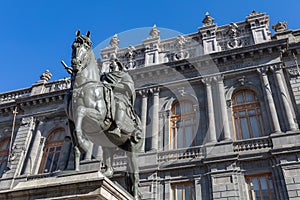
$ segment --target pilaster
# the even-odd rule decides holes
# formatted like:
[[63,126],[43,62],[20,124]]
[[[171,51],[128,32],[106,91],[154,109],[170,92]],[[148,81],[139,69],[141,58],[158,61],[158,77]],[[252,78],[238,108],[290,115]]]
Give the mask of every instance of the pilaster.
[[152,136],[151,143],[151,150],[153,151],[157,151],[158,149],[158,145],[159,127],[159,91],[160,91],[158,87],[156,88],[154,88],[150,89],[151,94],[152,92],[153,98],[152,114],[151,123],[151,132]]
[[205,84],[206,88],[207,98],[207,105],[208,123],[208,137],[206,141],[206,142],[210,143],[214,143],[217,142],[216,134],[215,119],[214,112],[214,108],[212,92],[212,84],[213,78],[209,77],[211,78],[205,78],[201,81]]
[[260,74],[262,85],[263,92],[265,97],[266,97],[266,103],[268,108],[269,114],[269,120],[271,127],[272,132],[277,133],[281,132],[281,130],[275,105],[273,97],[267,74],[267,68],[265,67],[258,69],[258,73]]
[[146,133],[147,129],[146,131],[147,125],[146,126],[147,122],[147,115],[148,99],[148,91],[149,93],[148,89],[144,89],[138,92],[138,95],[139,93],[142,97],[141,110],[141,119],[143,140],[143,145],[142,150],[144,153],[145,149],[145,143]]
[[226,102],[225,95],[224,85],[223,78],[222,76],[217,76],[219,77],[216,77],[218,88],[219,95],[220,101],[220,107],[222,122],[224,136],[224,140],[231,140],[231,136],[230,134],[228,118]]
[[272,72],[273,71],[278,88],[277,91],[279,95],[279,98],[283,108],[283,112],[285,116],[286,122],[286,127],[288,131],[295,131],[297,128],[296,123],[295,125],[294,115],[293,115],[291,103],[288,97],[288,95],[284,85],[285,80],[283,76],[282,75],[282,70],[281,65],[275,65],[271,67]]
[[25,163],[24,163],[28,150],[32,136],[32,130],[34,129],[35,125],[35,120],[32,116],[28,118],[22,118],[21,120],[21,124],[16,134],[15,140],[13,142],[12,148],[10,151],[9,160],[7,165],[9,169],[6,173],[3,174],[3,178],[6,178],[11,179],[10,183],[4,186],[4,188],[12,188],[14,185],[14,178],[20,175],[23,167]]

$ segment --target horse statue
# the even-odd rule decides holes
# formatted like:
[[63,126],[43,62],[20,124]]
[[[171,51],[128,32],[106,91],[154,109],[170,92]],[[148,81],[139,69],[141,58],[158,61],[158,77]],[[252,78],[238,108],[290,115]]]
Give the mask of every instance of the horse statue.
[[141,151],[142,145],[142,137],[141,123],[133,108],[135,97],[135,93],[132,78],[124,69],[122,63],[116,59],[111,61],[111,72],[101,74],[99,70],[95,56],[92,50],[92,44],[89,31],[85,35],[80,35],[79,29],[76,33],[76,38],[72,45],[72,54],[71,67],[69,67],[62,61],[65,68],[71,75],[71,86],[65,97],[65,105],[70,127],[72,141],[74,146],[74,162],[75,170],[79,172],[79,165],[81,152],[91,155],[90,141],[102,147],[103,153],[103,162],[105,170],[103,174],[109,178],[113,176],[113,155],[116,149],[121,149],[126,151],[128,163],[127,168],[127,191],[133,195],[134,199],[140,199],[140,194],[138,189],[139,179],[139,171],[137,159],[137,153]]

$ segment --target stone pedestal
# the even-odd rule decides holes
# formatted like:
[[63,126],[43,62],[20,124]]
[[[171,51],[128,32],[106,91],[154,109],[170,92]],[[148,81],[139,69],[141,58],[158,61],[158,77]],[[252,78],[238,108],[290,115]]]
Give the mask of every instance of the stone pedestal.
[[129,200],[133,199],[124,189],[117,184],[114,183],[107,178],[103,176],[101,172],[91,172],[79,173],[73,172],[67,173],[63,172],[60,174],[58,174],[54,177],[38,178],[38,177],[27,180],[27,181],[18,183],[13,189],[0,192],[0,199],[15,200],[28,199],[26,200],[42,199],[44,200],[49,199],[53,200],[56,199],[81,200],[79,199],[108,200]]

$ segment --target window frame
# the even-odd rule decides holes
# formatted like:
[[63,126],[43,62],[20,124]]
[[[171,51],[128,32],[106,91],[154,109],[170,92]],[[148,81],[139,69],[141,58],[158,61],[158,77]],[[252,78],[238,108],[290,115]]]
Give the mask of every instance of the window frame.
[[[191,147],[196,145],[195,144],[196,128],[196,123],[195,118],[196,120],[196,114],[194,110],[193,103],[192,101],[188,100],[179,100],[181,101],[177,101],[172,105],[171,110],[170,122],[169,128],[170,126],[169,135],[169,149],[172,150]],[[183,136],[183,147],[178,147],[178,130],[181,129]],[[188,142],[186,139],[187,137],[187,128],[191,126],[191,132],[192,140],[189,146],[188,144],[187,146]],[[185,105],[186,105],[188,104],[190,112],[186,112],[186,108]],[[187,122],[188,120],[192,120],[190,124],[185,124],[186,120]],[[180,113],[177,113],[177,109],[178,105],[180,109]],[[181,122],[183,124],[181,125],[177,126],[177,122]],[[173,131],[174,128],[174,133]]]
[[[42,173],[50,173],[58,170],[62,155],[63,151],[63,147],[65,142],[66,130],[63,128],[56,128],[49,134],[46,140],[45,145],[43,149],[43,153],[40,165],[38,172],[39,174]],[[62,139],[60,135],[60,140],[56,140],[52,141],[53,138],[57,132],[63,132],[64,134],[63,138]],[[49,155],[51,159],[49,169],[46,169],[49,159]],[[55,163],[57,152],[58,154],[57,163]],[[56,164],[56,165],[55,169],[52,169],[54,164]],[[53,151],[50,150],[53,149]]]
[[[232,116],[236,140],[240,140],[249,139],[266,136],[266,127],[264,121],[263,113],[262,111],[262,107],[257,94],[254,90],[247,88],[242,88],[244,89],[240,89],[233,93],[231,100],[232,100]],[[255,121],[259,131],[258,132],[258,136],[256,136],[255,137],[253,128],[251,124],[251,117],[255,117]],[[243,132],[241,123],[241,119],[246,119],[247,121],[247,130],[249,137],[245,137],[245,132]],[[241,93],[242,95],[243,101],[240,103],[238,103],[237,98]],[[251,94],[252,101],[247,101],[247,96],[246,98],[247,92]],[[242,112],[246,112],[244,116],[240,116],[241,111]],[[255,111],[254,115],[249,112],[253,110]]]
[[[265,177],[268,189],[268,195],[269,199],[266,200],[277,200],[276,190],[275,187],[275,183],[273,177],[271,173],[263,173],[263,174],[245,175],[245,182],[247,195],[247,199],[250,200],[254,200],[256,199],[255,194],[253,187],[253,183],[252,179],[257,177],[259,190],[260,200],[263,196],[261,182],[260,178]],[[272,198],[272,197],[271,184],[273,189],[274,194],[274,198]],[[251,193],[251,197],[250,195]],[[252,182],[249,182],[250,181]]]
[[196,193],[195,182],[194,180],[192,181],[187,181],[171,183],[170,185],[171,193],[171,200],[176,200],[178,199],[177,194],[177,188],[178,186],[182,186],[183,190],[182,195],[182,200],[186,200],[185,197],[186,190],[186,186],[189,186],[190,194],[189,199],[187,200],[191,200],[196,199]]

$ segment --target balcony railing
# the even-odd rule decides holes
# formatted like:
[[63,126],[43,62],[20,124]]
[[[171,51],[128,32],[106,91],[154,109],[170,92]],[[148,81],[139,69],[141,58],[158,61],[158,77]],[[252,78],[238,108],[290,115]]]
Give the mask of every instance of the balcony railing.
[[259,138],[253,138],[245,140],[238,141],[234,142],[234,151],[237,152],[252,150],[263,149],[268,148],[272,148],[273,146],[273,144],[271,138],[267,137],[261,137]]
[[195,146],[197,147],[192,147],[180,149],[166,151],[160,152],[158,154],[158,162],[163,162],[175,160],[188,159],[199,158],[204,156],[204,148],[201,146]]
[[0,94],[0,104],[3,103],[9,102],[21,97],[29,96],[31,93],[31,88],[24,88],[26,89],[17,90],[13,91]]

